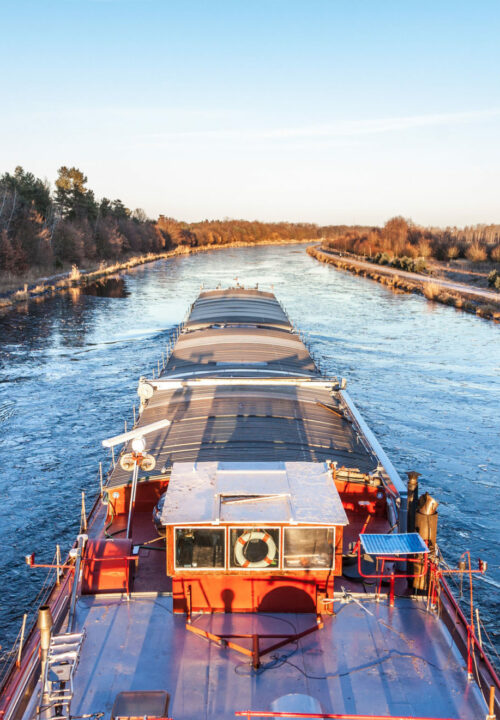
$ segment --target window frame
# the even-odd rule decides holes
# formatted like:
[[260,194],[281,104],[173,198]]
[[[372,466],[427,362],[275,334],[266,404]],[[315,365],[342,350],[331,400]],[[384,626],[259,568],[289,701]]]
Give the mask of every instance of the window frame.
[[[198,526],[194,525],[175,525],[173,528],[173,550],[174,572],[181,572],[185,571],[189,572],[194,571],[203,571],[220,572],[225,570],[227,565],[227,534],[224,527],[207,525],[202,525]],[[178,566],[177,561],[177,530],[191,530],[195,531],[200,530],[208,530],[222,532],[223,542],[223,563],[219,566],[192,566],[190,567]]]
[[[262,571],[267,572],[274,571],[274,572],[283,570],[282,558],[283,536],[283,526],[279,525],[256,525],[250,526],[246,524],[242,525],[227,525],[227,546],[229,549],[227,556],[227,570],[231,572],[233,571],[237,572]],[[244,567],[233,565],[231,559],[233,552],[233,548],[231,544],[231,531],[243,530],[244,532],[253,531],[267,531],[272,530],[278,532],[278,545],[277,550],[278,564],[275,566],[270,565],[261,567]]]
[[[301,525],[290,525],[283,528],[282,559],[283,565],[283,569],[285,572],[290,571],[295,572],[303,570],[314,571],[330,571],[335,569],[336,555],[335,549],[336,547],[336,525]],[[286,530],[333,530],[332,559],[331,565],[322,567],[306,566],[302,566],[295,568],[289,567],[285,565],[286,560],[285,555]]]

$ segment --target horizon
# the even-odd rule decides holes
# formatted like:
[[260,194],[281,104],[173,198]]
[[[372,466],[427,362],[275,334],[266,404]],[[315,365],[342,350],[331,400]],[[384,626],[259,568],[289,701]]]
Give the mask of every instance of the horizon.
[[280,0],[253,3],[140,0],[52,0],[46,3],[6,0],[1,8],[4,39],[0,54],[5,73],[0,131],[3,137],[2,170],[12,173],[18,165],[53,184],[61,164],[80,168],[97,197],[120,198],[130,209],[143,208],[149,217],[168,216],[190,223],[212,218],[273,222],[381,226],[391,217],[402,216],[423,227],[456,227],[499,223],[497,168],[500,160],[500,48],[498,44],[500,5],[492,1],[443,3],[351,2]]

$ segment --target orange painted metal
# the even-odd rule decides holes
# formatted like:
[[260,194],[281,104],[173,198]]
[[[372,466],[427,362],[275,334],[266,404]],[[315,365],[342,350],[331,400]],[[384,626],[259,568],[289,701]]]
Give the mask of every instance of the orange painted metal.
[[129,593],[130,585],[131,563],[137,558],[131,554],[132,546],[132,540],[118,539],[113,541],[105,540],[88,541],[83,571],[81,593],[86,594],[96,594],[106,592],[125,592]]
[[[285,575],[273,575],[264,571],[257,575],[236,575],[216,574],[212,572],[201,575],[174,577],[172,583],[174,612],[180,613],[205,611],[210,612],[316,612],[318,601],[318,583],[316,578],[300,577]],[[320,585],[325,586],[326,578]]]
[[[172,577],[173,607],[175,613],[205,612],[319,612],[324,598],[331,595],[333,591],[334,577],[342,574],[342,558],[343,526],[335,526],[335,565],[330,569],[313,569],[309,570],[233,568],[229,567],[220,570],[191,568],[176,569],[174,561],[175,551],[174,536],[175,526],[166,526],[167,574]],[[278,522],[275,527],[289,527]],[[227,525],[228,533],[233,526]]]
[[401,562],[413,564],[421,563],[419,560],[415,560],[406,556],[384,556],[381,558],[381,572],[367,574],[362,571],[361,541],[357,545],[358,561],[358,571],[361,577],[380,580],[377,592],[378,596],[381,591],[382,580],[386,579],[390,581],[390,606],[394,607],[394,587],[396,579],[414,579],[426,576],[428,565],[428,553],[425,553],[422,569],[419,573],[396,573],[393,571],[389,573],[384,573],[385,566],[385,562]]
[[379,517],[385,517],[387,502],[385,491],[382,487],[373,485],[368,485],[337,478],[335,481],[335,485],[341,497],[344,510],[365,516],[367,513]]

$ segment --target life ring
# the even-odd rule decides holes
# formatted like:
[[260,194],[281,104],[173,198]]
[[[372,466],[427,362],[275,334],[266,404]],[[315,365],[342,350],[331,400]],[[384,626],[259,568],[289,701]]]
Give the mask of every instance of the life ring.
[[[244,533],[237,539],[234,550],[236,563],[243,568],[259,568],[271,566],[276,556],[277,548],[272,536],[267,532],[259,530],[252,530]],[[248,543],[259,539],[267,545],[267,554],[263,559],[255,561],[248,561],[245,555],[245,549]]]

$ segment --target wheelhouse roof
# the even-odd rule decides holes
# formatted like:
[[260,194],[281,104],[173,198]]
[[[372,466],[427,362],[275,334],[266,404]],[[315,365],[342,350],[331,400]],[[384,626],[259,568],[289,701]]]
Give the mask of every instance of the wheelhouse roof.
[[162,525],[238,523],[260,524],[265,523],[346,525],[348,521],[341,500],[326,463],[292,462],[245,463],[240,462],[174,463],[167,493],[168,501],[163,504],[161,519]]

